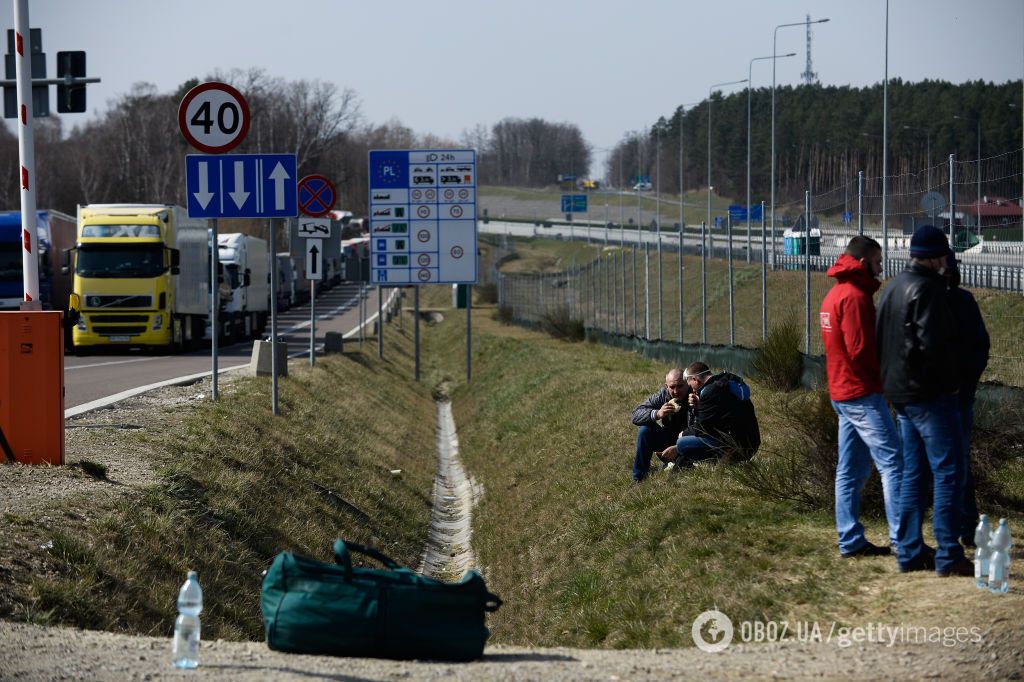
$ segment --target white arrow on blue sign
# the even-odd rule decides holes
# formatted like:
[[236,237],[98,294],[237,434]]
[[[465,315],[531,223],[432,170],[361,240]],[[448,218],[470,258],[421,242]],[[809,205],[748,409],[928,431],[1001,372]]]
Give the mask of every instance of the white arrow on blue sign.
[[235,155],[186,155],[186,182],[188,215],[192,218],[269,218],[298,216],[296,158],[294,154],[239,154]]

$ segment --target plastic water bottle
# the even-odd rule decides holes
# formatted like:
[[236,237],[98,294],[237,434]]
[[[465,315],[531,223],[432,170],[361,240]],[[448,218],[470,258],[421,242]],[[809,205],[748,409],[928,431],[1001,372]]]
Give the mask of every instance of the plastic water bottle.
[[980,589],[986,589],[988,586],[988,578],[991,552],[990,543],[990,530],[987,515],[981,514],[979,522],[975,530],[974,539],[976,547],[974,560],[975,570],[976,587]]
[[201,629],[199,615],[203,607],[203,597],[201,588],[195,571],[189,571],[186,582],[180,588],[177,601],[178,615],[175,625],[172,653],[172,662],[175,667],[187,669],[197,668],[199,663],[198,658]]
[[988,585],[991,592],[998,593],[1004,593],[1008,591],[1010,560],[1009,552],[1011,544],[1011,538],[1006,519],[1002,518],[998,528],[991,539],[992,554],[990,558],[990,563]]

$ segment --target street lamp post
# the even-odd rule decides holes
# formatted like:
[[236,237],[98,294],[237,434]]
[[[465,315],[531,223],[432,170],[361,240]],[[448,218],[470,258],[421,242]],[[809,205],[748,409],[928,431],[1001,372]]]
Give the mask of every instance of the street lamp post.
[[[748,81],[747,79],[733,81],[720,83],[710,86],[708,98],[708,142],[707,177],[708,181],[707,204],[707,219],[708,229],[710,230],[712,225],[711,218],[711,199],[712,195],[711,174],[711,156],[712,120],[711,115],[712,93],[715,88],[744,83]],[[731,250],[731,243],[729,247]]]
[[[775,170],[776,166],[775,147],[775,101],[776,79],[776,60],[772,59],[772,106],[771,129],[771,219],[772,245],[772,269],[774,270],[776,265],[775,204]],[[772,55],[777,54],[777,32],[780,28],[796,26],[802,26],[829,22],[829,17],[811,22],[805,21],[776,25],[773,34],[773,44]]]
[[751,118],[751,95],[752,65],[754,61],[795,56],[796,52],[792,52],[785,55],[776,55],[754,58],[751,59],[748,66],[748,77],[747,88],[748,96],[747,119],[747,166],[746,189],[747,233],[747,262],[750,263],[751,253],[751,227],[750,216],[751,194],[751,139],[752,135]]

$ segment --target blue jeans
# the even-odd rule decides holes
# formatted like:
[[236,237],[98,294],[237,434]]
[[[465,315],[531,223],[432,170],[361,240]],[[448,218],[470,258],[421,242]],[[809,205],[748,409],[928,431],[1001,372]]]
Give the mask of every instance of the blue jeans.
[[963,438],[963,489],[960,510],[960,537],[970,539],[973,543],[974,531],[979,518],[976,498],[975,483],[972,471],[972,460],[970,451],[974,424],[974,407],[977,384],[961,387],[958,398]]
[[656,425],[644,425],[639,428],[636,446],[636,452],[633,464],[633,481],[640,481],[648,475],[653,452],[663,450],[675,442],[679,432],[677,428],[663,428]]
[[965,558],[963,548],[958,541],[963,469],[963,436],[956,395],[946,395],[926,401],[896,405],[903,450],[897,558],[901,566],[908,566],[920,559],[923,548],[922,525],[927,504],[926,482],[930,468],[933,490],[933,529],[937,545],[935,559],[936,571],[943,571]]
[[676,462],[677,466],[688,466],[695,462],[717,457],[723,450],[721,443],[715,439],[707,436],[682,436],[676,442],[678,456]]
[[899,521],[900,481],[902,464],[898,431],[883,396],[879,393],[844,401],[832,401],[832,405],[838,416],[838,457],[835,485],[835,513],[839,548],[842,553],[856,552],[867,543],[859,516],[862,490],[871,472],[872,462],[879,473],[882,483],[885,512],[889,528],[889,543],[895,546]]

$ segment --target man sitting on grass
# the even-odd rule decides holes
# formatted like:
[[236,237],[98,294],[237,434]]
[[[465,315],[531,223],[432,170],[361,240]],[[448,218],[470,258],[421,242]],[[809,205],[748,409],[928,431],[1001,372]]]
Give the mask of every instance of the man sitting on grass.
[[729,461],[746,460],[753,456],[760,444],[759,428],[754,408],[750,398],[750,388],[739,376],[725,371],[715,374],[703,362],[694,362],[685,369],[684,378],[691,392],[688,401],[691,411],[688,427],[680,435],[675,444],[658,453],[660,459],[677,467],[687,467],[698,461],[726,457]]

